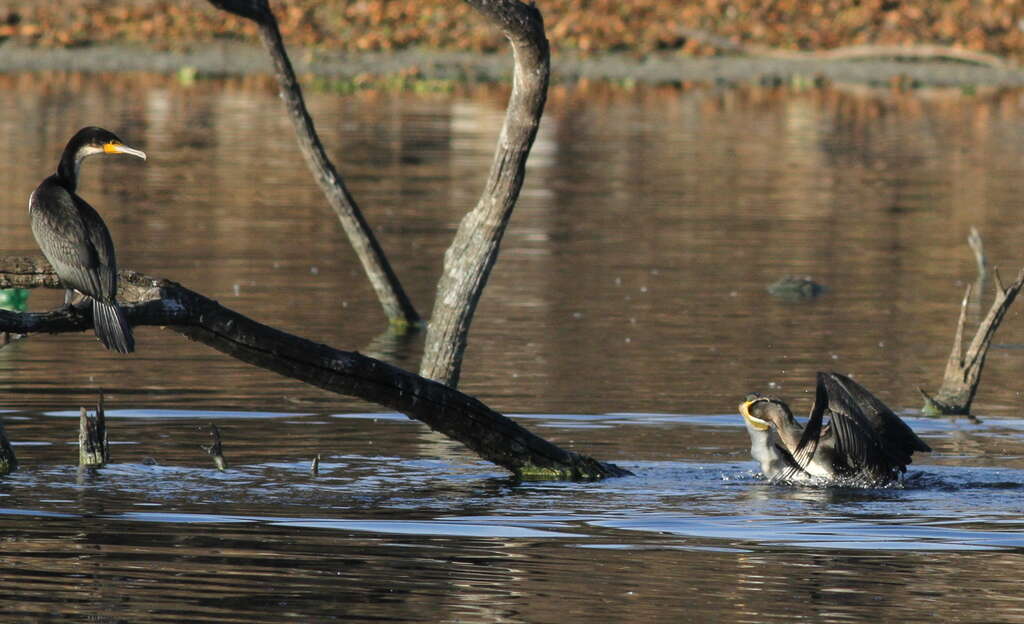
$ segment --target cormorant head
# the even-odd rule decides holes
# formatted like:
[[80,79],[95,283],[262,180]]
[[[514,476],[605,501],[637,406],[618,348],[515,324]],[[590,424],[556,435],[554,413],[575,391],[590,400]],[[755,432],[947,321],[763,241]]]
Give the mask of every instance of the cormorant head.
[[746,396],[743,403],[739,404],[739,410],[744,419],[749,426],[759,431],[768,431],[773,425],[778,428],[794,420],[788,405],[776,397],[753,393]]
[[91,126],[80,129],[70,140],[65,151],[73,153],[80,159],[90,155],[102,153],[109,154],[126,154],[138,157],[145,160],[147,155],[142,151],[127,146],[111,131],[97,127]]
[[58,174],[72,190],[76,186],[81,163],[85,158],[97,154],[126,154],[146,160],[146,155],[143,151],[126,146],[114,133],[99,127],[90,126],[81,129],[70,139],[65,149],[58,167]]

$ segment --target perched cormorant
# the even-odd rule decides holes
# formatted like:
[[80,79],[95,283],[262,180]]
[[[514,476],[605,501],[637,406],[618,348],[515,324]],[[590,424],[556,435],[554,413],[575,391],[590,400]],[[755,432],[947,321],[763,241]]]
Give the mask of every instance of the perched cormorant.
[[113,243],[108,229],[99,214],[75,192],[83,159],[96,154],[126,154],[146,159],[145,153],[127,146],[112,132],[96,127],[87,127],[80,130],[70,139],[61,157],[56,173],[46,178],[29,197],[29,209],[32,231],[40,248],[67,290],[65,303],[70,303],[75,290],[92,302],[95,334],[106,348],[128,354],[134,350],[132,331],[116,301],[117,285],[117,269]]
[[898,480],[905,471],[914,451],[931,452],[930,447],[919,438],[904,421],[867,390],[842,374],[818,372],[815,403],[805,426],[797,422],[786,404],[777,398],[756,393],[748,395],[739,407],[751,439],[751,453],[768,479],[779,482],[811,482],[872,486],[882,485]]

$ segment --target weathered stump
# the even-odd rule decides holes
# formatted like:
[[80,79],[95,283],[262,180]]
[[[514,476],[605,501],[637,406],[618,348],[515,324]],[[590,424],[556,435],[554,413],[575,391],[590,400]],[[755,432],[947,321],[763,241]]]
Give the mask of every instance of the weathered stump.
[[80,407],[79,454],[79,467],[101,467],[110,461],[109,447],[105,422],[104,399],[101,390],[97,403],[95,415],[90,417],[85,407]]
[[228,468],[223,454],[221,438],[219,428],[211,422],[210,427],[210,434],[212,438],[212,445],[202,447],[212,458],[217,469],[223,472]]
[[943,382],[938,391],[933,395],[920,388],[918,389],[926,401],[921,411],[927,415],[968,415],[980,381],[982,369],[993,338],[1007,311],[1024,284],[1024,269],[1020,270],[1015,281],[1008,287],[1003,287],[997,271],[993,272],[996,295],[987,315],[980,324],[966,352],[963,352],[963,334],[972,287],[968,286],[963,299],[952,350],[947,361]]

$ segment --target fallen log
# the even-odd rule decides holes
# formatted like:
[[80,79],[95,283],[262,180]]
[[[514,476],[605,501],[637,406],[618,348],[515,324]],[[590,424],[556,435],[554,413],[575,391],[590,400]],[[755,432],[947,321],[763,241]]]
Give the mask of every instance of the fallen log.
[[[561,448],[537,436],[475,398],[450,387],[357,352],[343,351],[296,336],[257,322],[179,284],[122,269],[119,273],[119,291],[129,324],[165,327],[242,361],[339,394],[357,397],[402,413],[463,444],[482,457],[524,479],[595,479],[632,474],[628,470]],[[24,313],[0,310],[0,330],[27,334],[86,331],[92,328],[91,309],[64,307],[45,313]],[[41,257],[0,257],[0,287],[38,288],[62,288],[51,266]]]

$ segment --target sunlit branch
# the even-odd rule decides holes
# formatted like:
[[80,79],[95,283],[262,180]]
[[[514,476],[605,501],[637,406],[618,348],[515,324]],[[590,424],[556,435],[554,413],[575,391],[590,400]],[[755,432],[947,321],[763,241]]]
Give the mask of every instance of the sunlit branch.
[[538,129],[546,100],[550,70],[549,49],[541,14],[534,6],[513,0],[465,0],[500,29],[511,43],[514,61],[513,85],[488,178],[476,207],[464,217],[446,254],[428,330],[420,374],[452,386],[457,386],[471,322],[484,287],[498,255],[500,244],[524,180],[526,162]]

